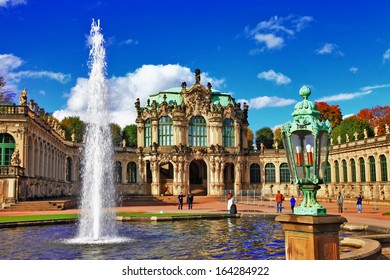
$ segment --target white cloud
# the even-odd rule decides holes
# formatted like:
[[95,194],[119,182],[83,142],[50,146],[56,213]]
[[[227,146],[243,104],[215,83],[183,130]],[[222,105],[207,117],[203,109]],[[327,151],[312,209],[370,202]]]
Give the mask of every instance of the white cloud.
[[287,99],[274,96],[259,96],[261,97],[251,98],[249,101],[245,100],[240,100],[236,101],[241,103],[246,102],[249,106],[250,108],[254,109],[258,109],[270,107],[282,107],[290,105],[296,103],[297,101],[293,99]]
[[27,2],[27,0],[0,0],[0,7],[14,6],[22,4],[26,4]]
[[348,70],[351,72],[355,74],[356,73],[357,73],[359,69],[356,67],[352,67]]
[[65,83],[69,81],[72,75],[68,74],[64,74],[59,72],[41,71],[18,71],[20,72],[10,73],[9,72],[8,77],[16,82],[21,82],[19,81],[23,78],[47,78],[55,80],[61,83]]
[[346,93],[341,93],[334,95],[330,96],[326,96],[322,98],[315,100],[319,102],[324,102],[341,101],[354,99],[358,97],[370,94],[373,91],[360,91],[362,92]]
[[360,91],[351,93],[341,93],[330,96],[326,96],[315,101],[323,102],[342,101],[354,99],[363,96],[371,94],[375,89],[387,88],[390,87],[390,84],[381,84],[383,85],[366,86],[361,88]]
[[383,61],[385,62],[390,59],[390,48],[388,49],[387,49],[383,55]]
[[43,71],[33,71],[29,70],[19,71],[17,70],[25,63],[22,59],[12,54],[0,54],[0,75],[4,77],[7,83],[7,88],[16,92],[18,83],[24,78],[34,78],[38,79],[45,78],[55,80],[61,83],[67,83],[70,79],[70,74],[64,74],[59,72]]
[[370,91],[375,89],[386,88],[390,87],[390,84],[384,84],[380,85],[368,86],[361,88],[361,90],[366,91]]
[[251,54],[255,54],[263,51],[267,49],[278,49],[282,48],[285,44],[286,39],[294,37],[296,33],[301,31],[306,28],[313,19],[312,17],[308,16],[303,16],[301,17],[293,15],[289,15],[288,17],[280,17],[276,16],[272,17],[267,21],[262,21],[253,28],[246,27],[245,32],[248,36],[256,41],[256,42],[262,47],[251,51]]
[[340,51],[338,45],[331,43],[325,43],[324,45],[316,50],[316,53],[321,55],[332,54],[338,56],[344,56],[343,52]]
[[11,72],[19,67],[23,64],[23,60],[18,57],[13,55],[14,54],[0,54],[0,75],[5,76],[10,72]]
[[282,73],[278,73],[271,69],[271,70],[259,73],[257,77],[260,79],[265,79],[265,80],[274,82],[279,85],[287,84],[291,82],[291,79],[283,74]]
[[282,37],[278,37],[273,34],[256,34],[254,38],[260,43],[264,43],[267,49],[275,49],[282,48],[284,44],[284,40]]
[[[145,105],[149,95],[157,93],[168,88],[180,86],[184,80],[188,85],[192,85],[195,81],[193,71],[189,68],[178,65],[144,65],[133,72],[128,73],[124,76],[109,78],[110,94],[109,108],[112,119],[122,127],[127,125],[133,123],[136,118],[136,113],[134,105],[136,98],[140,98],[141,106]],[[52,113],[55,117],[61,120],[65,117],[70,116],[80,116],[80,118],[85,120],[87,105],[87,89],[88,79],[84,78],[78,78],[76,84],[67,95],[68,97],[66,108]],[[201,74],[201,84],[206,85],[209,81],[215,89],[223,86],[225,80],[212,78],[206,72]]]
[[120,43],[120,45],[137,45],[139,44],[138,40],[135,40],[130,38],[130,39],[125,40]]

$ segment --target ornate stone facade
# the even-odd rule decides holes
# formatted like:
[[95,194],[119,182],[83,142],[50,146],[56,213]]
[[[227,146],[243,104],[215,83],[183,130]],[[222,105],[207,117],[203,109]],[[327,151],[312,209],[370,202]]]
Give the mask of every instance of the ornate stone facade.
[[19,200],[38,199],[57,197],[74,196],[78,193],[79,146],[64,139],[64,132],[56,121],[32,100],[27,105],[27,91],[25,88],[20,97],[20,105],[0,105],[0,112],[0,180],[0,209],[7,203],[15,202]]
[[[298,193],[297,186],[290,183],[290,175],[284,150],[279,148],[256,151],[250,151],[247,146],[248,106],[239,104],[228,94],[213,90],[210,83],[205,87],[200,82],[200,72],[196,72],[196,83],[188,88],[186,84],[151,95],[145,106],[141,107],[139,100],[135,103],[137,114],[138,147],[135,149],[123,147],[115,147],[115,178],[119,196],[146,195],[174,195],[191,190],[199,195],[220,196],[231,190],[237,194],[256,193],[266,198],[272,198],[278,189],[287,196]],[[0,105],[0,209],[6,204],[21,200],[40,199],[54,197],[77,196],[80,188],[79,160],[81,145],[71,141],[66,141],[58,123],[32,100],[27,103],[27,91],[23,91],[20,99],[21,105]],[[390,156],[390,135],[387,129],[386,135],[360,140],[350,137],[347,143],[332,143],[330,150],[328,176],[331,181],[322,186],[318,193],[318,198],[333,198],[338,191],[342,191],[347,199],[352,199],[361,191],[366,200],[382,203],[390,199],[389,169],[387,163]]]

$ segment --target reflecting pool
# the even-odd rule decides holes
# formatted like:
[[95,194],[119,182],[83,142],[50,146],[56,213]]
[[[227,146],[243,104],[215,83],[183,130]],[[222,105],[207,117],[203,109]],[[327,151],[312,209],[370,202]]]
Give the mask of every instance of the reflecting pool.
[[225,259],[254,260],[280,260],[285,259],[284,242],[284,237],[280,224],[271,219],[266,219],[258,217],[245,217],[214,220],[193,220],[162,222],[119,222],[117,226],[119,235],[127,239],[123,243],[104,244],[73,244],[69,241],[77,234],[77,225],[71,224],[12,228],[0,229],[0,259],[25,260],[115,260],[145,260],[149,259],[170,260],[210,260]]

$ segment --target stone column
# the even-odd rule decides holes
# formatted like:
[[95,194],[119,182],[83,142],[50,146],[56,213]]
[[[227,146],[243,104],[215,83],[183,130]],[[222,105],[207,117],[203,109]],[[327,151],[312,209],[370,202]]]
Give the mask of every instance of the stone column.
[[282,229],[285,233],[285,244],[286,260],[340,260],[339,235],[340,225],[347,221],[344,217],[337,215],[313,216],[295,215],[294,214],[277,216],[275,220],[282,224]]
[[159,165],[157,161],[157,157],[156,159],[154,155],[151,159],[150,164],[151,169],[152,173],[152,177],[151,190],[153,196],[158,196],[160,195],[159,180]]

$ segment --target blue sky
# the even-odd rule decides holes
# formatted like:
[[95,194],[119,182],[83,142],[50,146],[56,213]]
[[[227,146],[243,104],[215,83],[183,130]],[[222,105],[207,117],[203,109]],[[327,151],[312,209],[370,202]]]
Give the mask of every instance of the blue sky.
[[339,105],[344,116],[356,113],[361,109],[390,104],[390,1],[329,0],[325,1],[261,1],[202,1],[127,1],[123,0],[89,1],[0,0],[0,24],[2,31],[0,38],[0,75],[5,77],[9,87],[17,93],[27,87],[29,99],[33,99],[48,112],[60,119],[69,115],[84,115],[86,108],[85,88],[88,75],[88,37],[92,19],[100,19],[103,34],[106,41],[107,59],[107,77],[111,84],[110,105],[114,121],[122,126],[135,122],[134,100],[139,97],[143,105],[149,95],[173,86],[179,86],[184,81],[191,85],[194,81],[193,72],[198,67],[202,72],[202,84],[210,81],[215,89],[230,93],[238,100],[247,102],[250,106],[249,117],[250,127],[254,132],[265,126],[273,128],[290,120],[295,103],[301,100],[298,94],[301,85],[309,85],[312,90],[311,101],[320,100]]

